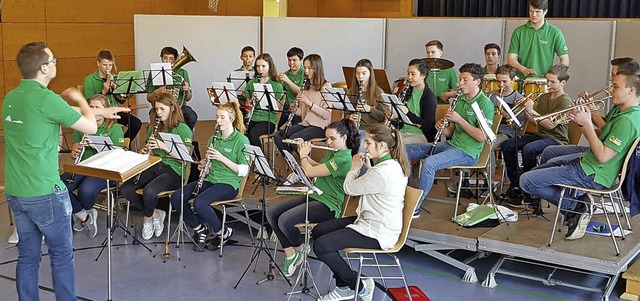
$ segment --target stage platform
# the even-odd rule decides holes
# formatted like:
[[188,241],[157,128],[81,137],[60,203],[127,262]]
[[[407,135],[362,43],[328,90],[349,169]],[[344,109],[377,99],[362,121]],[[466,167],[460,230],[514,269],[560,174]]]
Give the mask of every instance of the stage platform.
[[[412,223],[407,244],[415,249],[464,271],[463,281],[472,282],[478,281],[475,269],[470,263],[491,253],[500,254],[501,257],[488,274],[482,285],[489,287],[496,287],[496,274],[508,275],[541,282],[549,286],[556,285],[593,292],[602,293],[602,300],[607,300],[621,273],[625,271],[640,252],[640,236],[634,233],[627,236],[625,240],[617,239],[621,254],[617,257],[610,237],[587,234],[579,240],[571,241],[563,239],[567,226],[559,226],[560,232],[556,234],[552,247],[547,246],[552,227],[552,223],[540,217],[527,218],[526,214],[520,214],[519,221],[492,228],[464,228],[452,222],[454,202],[428,200],[423,205],[431,214],[424,213]],[[572,273],[591,275],[600,280],[588,283],[572,282],[572,277],[565,276]],[[456,249],[476,252],[473,256],[463,260],[455,259],[449,254]],[[555,206],[543,209],[549,218],[555,217]],[[632,229],[640,229],[640,216],[632,219]],[[604,215],[595,215],[593,221],[604,221]],[[466,203],[458,209],[464,211]]]

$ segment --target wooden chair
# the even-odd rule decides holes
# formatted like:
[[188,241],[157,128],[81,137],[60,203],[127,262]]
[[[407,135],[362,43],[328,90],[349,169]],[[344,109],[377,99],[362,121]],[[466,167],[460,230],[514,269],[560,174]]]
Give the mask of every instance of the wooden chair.
[[[356,255],[359,261],[358,276],[355,292],[359,291],[360,280],[363,278],[381,279],[386,288],[386,284],[385,279],[391,279],[402,280],[407,294],[412,301],[409,289],[399,260],[395,254],[404,246],[412,220],[413,214],[423,193],[422,190],[407,186],[405,192],[403,214],[402,218],[403,222],[401,233],[394,247],[388,250],[356,248],[348,248],[344,249],[344,253]],[[376,267],[380,276],[363,277],[362,273],[363,267]],[[384,276],[381,269],[389,267],[397,267],[401,276]],[[378,260],[377,254],[387,254],[393,259],[394,263],[383,263]],[[365,263],[365,259],[374,261],[376,263]],[[359,294],[355,294],[354,300],[357,300]],[[368,254],[371,256],[366,256]]]
[[[611,198],[611,205],[618,224],[621,231],[622,239],[625,239],[624,229],[620,221],[619,214],[617,209],[620,209],[626,220],[628,230],[632,230],[629,218],[624,208],[623,199],[619,197],[619,193],[625,180],[629,161],[635,151],[637,146],[640,141],[640,136],[635,141],[627,154],[617,181],[610,189],[593,189],[576,186],[560,184],[554,185],[561,188],[560,197],[557,207],[558,207],[549,240],[548,246],[551,247],[556,230],[561,211],[565,209],[560,209],[563,199],[567,199],[582,202],[573,197],[574,194],[569,192],[581,190],[590,195],[600,199],[600,203],[595,205],[595,201],[588,205],[592,208],[600,206],[604,213],[608,229],[613,229],[604,201],[605,197]],[[616,256],[620,256],[620,252],[615,235],[611,235],[612,241],[616,252]]]

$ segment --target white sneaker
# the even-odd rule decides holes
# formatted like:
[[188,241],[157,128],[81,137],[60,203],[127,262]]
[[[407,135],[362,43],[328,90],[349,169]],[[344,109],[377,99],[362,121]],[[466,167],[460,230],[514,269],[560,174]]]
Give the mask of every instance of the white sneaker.
[[158,210],[160,211],[159,218],[154,218],[152,224],[153,222],[153,228],[156,237],[160,237],[161,236],[164,229],[164,220],[166,216],[166,212],[162,210]]
[[8,239],[8,243],[11,244],[17,244],[19,241],[19,237],[17,232],[17,228],[14,227],[13,233],[12,233]]
[[369,278],[363,280],[363,287],[364,285],[362,292],[357,294],[361,300],[366,301],[371,301],[372,299],[375,288],[375,283],[373,279]]
[[348,288],[344,289],[342,289],[338,287],[337,287],[325,295],[317,298],[318,301],[329,301],[348,300],[353,299],[355,296],[355,291]]
[[142,237],[144,240],[148,240],[153,237],[154,233],[154,227],[153,223],[144,223],[143,226],[142,233]]
[[92,238],[96,236],[97,234],[97,218],[98,214],[96,209],[92,208],[88,213],[86,222],[82,223],[87,230],[87,235]]

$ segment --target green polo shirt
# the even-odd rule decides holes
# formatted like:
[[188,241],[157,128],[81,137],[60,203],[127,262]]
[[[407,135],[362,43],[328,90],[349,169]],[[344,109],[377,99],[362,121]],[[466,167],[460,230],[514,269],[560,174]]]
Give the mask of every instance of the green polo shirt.
[[[249,155],[243,151],[245,144],[249,144],[248,138],[235,129],[234,132],[226,139],[218,138],[214,147],[217,150],[224,156],[236,164],[245,165],[249,165]],[[221,183],[231,185],[234,189],[238,189],[243,177],[239,176],[224,164],[222,162],[215,160],[211,160],[211,168],[205,180],[213,184],[217,184]],[[207,143],[207,149],[213,141],[214,136],[211,136]]]
[[[517,54],[519,63],[524,66],[532,69],[536,71],[537,75],[530,75],[527,77],[544,75],[554,65],[554,54],[559,56],[568,54],[568,49],[562,32],[556,27],[550,24],[545,20],[544,26],[536,30],[532,25],[530,21],[516,28],[511,37],[508,53]],[[527,78],[519,70],[516,75],[521,79]]]
[[[455,111],[470,124],[475,127],[478,127],[479,123],[478,119],[472,107],[473,103],[477,102],[486,119],[487,123],[492,127],[494,114],[494,106],[490,99],[481,91],[468,102],[463,94],[460,96],[456,104]],[[473,158],[477,158],[481,152],[485,142],[479,142],[467,133],[457,122],[451,139],[447,140],[447,143],[461,150]]]
[[[410,112],[417,116],[421,116],[421,110],[420,106],[421,102],[421,98],[424,91],[424,89],[413,89],[411,96],[407,102],[407,106]],[[412,125],[405,124],[399,131],[406,133],[419,134],[423,134],[422,130],[416,126]]]
[[[300,87],[304,79],[304,67],[301,66],[299,71],[298,72],[294,74],[289,68],[289,70],[285,72],[285,75],[296,85]],[[295,94],[287,84],[283,84],[284,91],[286,92],[286,104],[288,105],[294,102],[297,95],[298,94]]]
[[603,144],[617,152],[615,156],[607,162],[600,164],[590,148],[582,158],[579,163],[587,176],[595,174],[594,181],[608,188],[612,186],[618,175],[621,171],[623,163],[630,148],[636,138],[640,136],[640,107],[634,106],[622,112],[618,111],[618,113],[612,116],[612,122],[608,122],[602,127],[602,131],[599,137]]
[[[101,78],[97,70],[85,78],[83,87],[84,91],[84,95],[87,100],[91,97],[98,94],[102,94],[103,85],[106,81],[106,78]],[[105,96],[109,101],[109,105],[112,107],[116,107],[121,104],[116,100],[115,95],[107,93]]]
[[[572,105],[572,100],[566,93],[554,99],[551,99],[551,93],[547,93],[540,96],[536,110],[541,115],[545,115],[565,109]],[[547,129],[539,125],[537,135],[543,137],[550,138],[563,145],[569,144],[568,133],[568,124],[560,124],[552,129]]]
[[[256,122],[266,122],[268,121],[276,125],[276,116],[275,112],[270,112],[270,117],[267,110],[258,109],[260,99],[256,99],[255,104],[256,108],[254,109],[251,121]],[[279,99],[282,97],[283,87],[280,83],[270,79],[266,84],[271,84],[276,98]],[[254,88],[253,84],[259,81],[257,77],[248,82],[245,90],[244,95],[246,99],[251,99],[254,92]],[[271,97],[275,96],[270,94],[270,98]]]
[[[173,171],[180,176],[182,171],[181,164],[178,160],[170,156],[167,156],[167,152],[163,150],[157,149],[152,150],[152,154],[156,156],[161,157],[161,162],[171,167]],[[191,130],[185,123],[180,123],[170,131],[170,133],[179,135],[183,141],[185,145],[190,146],[192,145],[192,138],[193,134]],[[145,138],[145,142],[148,141],[150,134],[151,136],[152,127],[149,127],[146,134]],[[160,136],[158,133],[158,139],[162,141]],[[170,150],[172,145],[167,145]]]
[[78,121],[82,116],[72,108],[58,95],[37,81],[29,79],[22,79],[17,87],[5,95],[2,107],[2,124],[4,132],[5,148],[5,188],[6,194],[18,197],[29,197],[49,195],[55,192],[55,184],[61,189],[66,189],[58,173],[59,168],[58,153],[60,129],[60,124],[69,127]]
[[[188,72],[184,69],[180,68],[180,69],[174,71],[173,82],[174,80],[174,86],[168,86],[167,89],[179,89],[178,97],[177,100],[179,105],[182,106],[184,98],[184,91],[182,90],[182,86],[177,84],[182,82],[182,78],[179,77],[182,76],[187,83],[191,86],[190,80]],[[152,85],[151,73],[147,82],[148,89],[147,93],[151,93],[161,87]],[[179,74],[179,76],[174,74]]]
[[[110,137],[112,141],[115,146],[124,147],[124,135],[122,127],[118,124],[114,122],[112,126],[107,131],[107,123],[106,121],[101,125],[99,126],[95,135],[95,136],[99,136]],[[82,161],[96,154],[97,152],[94,148],[90,147],[86,147],[83,155],[81,161]],[[83,139],[84,133],[78,131],[74,131],[72,139],[73,143],[79,143]]]
[[339,152],[328,151],[321,160],[320,163],[325,165],[331,173],[329,176],[317,177],[315,184],[315,186],[323,192],[321,195],[315,193],[310,195],[309,197],[322,203],[328,207],[335,213],[335,217],[339,218],[341,213],[345,195],[343,187],[346,175],[350,170],[352,162],[351,150],[349,149],[337,151]]
[[435,72],[435,76],[436,82],[434,86],[434,72],[428,72],[428,76],[426,77],[425,81],[431,90],[433,91],[437,98],[439,104],[447,104],[449,103],[448,99],[440,99],[439,95],[446,92],[458,89],[459,86],[458,79],[456,72],[453,68],[449,68]]

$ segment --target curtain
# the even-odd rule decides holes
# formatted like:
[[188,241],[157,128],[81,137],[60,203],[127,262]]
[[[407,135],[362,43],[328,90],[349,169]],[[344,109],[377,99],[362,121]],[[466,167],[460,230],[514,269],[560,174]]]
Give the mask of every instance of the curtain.
[[[418,3],[418,16],[451,17],[528,17],[528,1],[524,0],[416,0]],[[634,0],[552,0],[549,4],[549,11],[546,17],[555,18],[640,18],[640,1]]]

